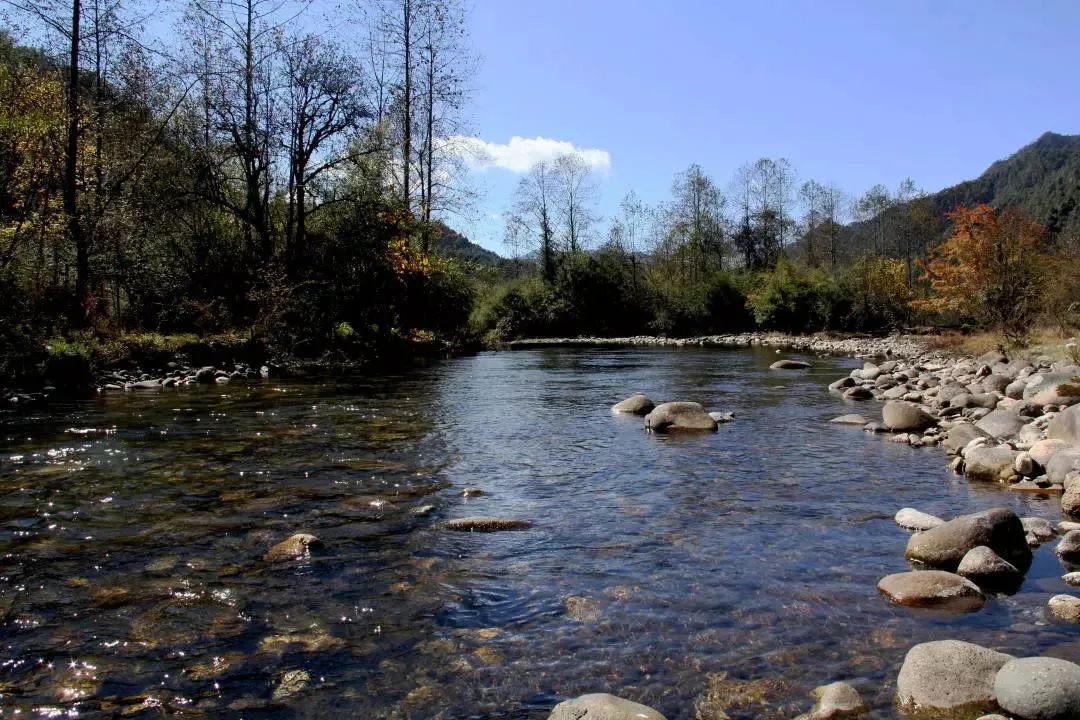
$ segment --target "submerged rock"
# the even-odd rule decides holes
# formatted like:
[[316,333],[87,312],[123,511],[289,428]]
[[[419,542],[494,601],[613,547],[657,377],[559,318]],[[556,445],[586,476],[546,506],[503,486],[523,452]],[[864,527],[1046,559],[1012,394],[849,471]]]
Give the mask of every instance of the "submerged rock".
[[912,536],[909,540],[905,554],[906,558],[933,567],[952,571],[956,569],[967,552],[983,544],[1019,569],[1026,571],[1031,561],[1031,554],[1020,518],[1009,508],[996,508],[990,510],[958,517],[943,524]]
[[321,546],[321,541],[314,535],[303,533],[298,533],[272,547],[265,556],[265,560],[269,562],[279,562],[299,559],[310,555],[310,550]]
[[304,670],[293,670],[285,673],[273,691],[272,696],[273,701],[278,702],[284,701],[298,694],[305,689],[310,681],[310,674]]
[[944,520],[935,516],[925,513],[913,508],[902,508],[894,517],[895,522],[901,527],[917,531],[924,531],[945,524]]
[[996,675],[1012,656],[969,643],[955,640],[943,640],[919,644],[911,648],[905,658],[897,679],[897,700],[903,710],[918,713],[956,713],[958,718],[965,714],[975,716],[980,712],[992,712],[998,709],[994,689]]
[[817,698],[816,706],[808,713],[800,716],[795,720],[848,720],[868,713],[869,709],[855,688],[844,682],[835,682],[827,685],[816,687],[812,694]]
[[832,419],[829,423],[864,426],[869,422],[863,415],[855,414],[847,414]]
[[533,522],[524,519],[504,518],[481,516],[473,516],[446,521],[442,525],[443,529],[460,532],[492,532],[526,530],[533,527]]
[[777,370],[798,370],[809,369],[813,366],[807,362],[789,359],[782,359],[784,360],[779,360],[770,365],[770,369]]
[[689,431],[715,431],[718,423],[706,413],[703,406],[695,402],[668,402],[660,405],[653,409],[645,418],[645,424],[647,428],[656,432]]
[[726,424],[734,421],[735,417],[733,413],[729,412],[709,412],[708,415],[719,424]]
[[646,415],[655,408],[655,403],[645,395],[640,393],[636,393],[630,397],[616,404],[612,407],[612,411],[618,413],[624,413],[638,415]]
[[547,720],[667,720],[664,716],[652,708],[605,693],[583,695],[560,703],[553,708]]
[[906,607],[923,607],[962,612],[969,612],[981,608],[985,602],[985,597],[976,585],[968,579],[949,572],[934,570],[926,570],[892,574],[881,579],[877,586],[880,592],[893,602]]
[[1080,716],[1080,666],[1062,659],[1043,657],[1032,657],[1012,660],[1005,664],[995,677],[994,690],[998,704],[1006,713],[1026,720],[1074,720]]

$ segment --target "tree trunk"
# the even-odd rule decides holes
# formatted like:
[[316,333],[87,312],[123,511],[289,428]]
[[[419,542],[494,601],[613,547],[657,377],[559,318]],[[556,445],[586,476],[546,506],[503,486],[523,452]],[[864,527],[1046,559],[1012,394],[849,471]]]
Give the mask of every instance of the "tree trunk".
[[77,204],[77,165],[79,141],[79,65],[81,0],[72,0],[71,41],[67,103],[68,121],[63,188],[63,204],[67,227],[68,239],[76,249],[76,298],[78,306],[72,319],[78,326],[85,323],[90,306],[89,287],[89,250],[81,226]]

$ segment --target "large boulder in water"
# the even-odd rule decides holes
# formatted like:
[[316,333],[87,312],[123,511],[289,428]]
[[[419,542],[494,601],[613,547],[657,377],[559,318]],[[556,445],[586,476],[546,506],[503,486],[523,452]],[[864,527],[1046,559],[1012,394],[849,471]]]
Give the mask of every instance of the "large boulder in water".
[[616,404],[612,407],[612,411],[618,413],[625,413],[637,415],[646,415],[655,408],[655,403],[645,395],[640,393],[635,393],[634,395]]
[[1008,481],[1015,473],[1015,466],[1018,453],[1010,448],[1002,446],[998,447],[977,446],[964,453],[964,465],[965,475],[971,479],[987,481]]
[[648,429],[658,432],[687,431],[715,431],[718,423],[706,413],[704,407],[698,403],[692,402],[668,402],[660,405],[653,409],[645,418],[645,424]]
[[985,602],[985,597],[974,583],[957,574],[936,570],[924,570],[892,574],[881,579],[877,586],[880,592],[896,604],[908,607],[922,607],[963,612],[968,612],[981,608]]
[[1016,413],[1003,409],[998,409],[992,411],[976,423],[977,428],[998,439],[1004,439],[1014,437],[1027,422]]
[[923,430],[936,424],[935,420],[919,406],[909,402],[896,400],[886,403],[882,411],[883,421],[886,427],[893,431],[906,432]]
[[667,720],[662,714],[650,707],[608,694],[598,693],[584,695],[559,703],[553,709],[547,720]]
[[998,709],[994,688],[996,675],[1012,656],[965,642],[954,640],[942,640],[919,644],[911,648],[905,658],[897,679],[897,700],[903,710],[921,714],[954,717],[977,717],[980,712],[992,712]]
[[999,556],[991,548],[984,546],[978,546],[966,553],[958,566],[957,574],[971,581],[984,588],[1010,590],[1016,588],[1024,577],[1017,568]]
[[1040,406],[1052,404],[1057,405],[1067,405],[1072,404],[1080,400],[1080,377],[1073,373],[1057,372],[1053,373],[1045,373],[1031,377],[1022,397]]
[[1028,720],[1074,720],[1080,717],[1080,665],[1061,659],[1046,657],[1029,657],[1009,661],[997,673],[994,684],[994,691],[999,706],[1010,715]]
[[1062,411],[1056,415],[1047,428],[1047,438],[1053,440],[1061,440],[1073,444],[1080,445],[1080,405],[1075,405]]
[[981,512],[957,517],[939,526],[914,535],[909,540],[905,555],[907,559],[935,568],[955,571],[966,554],[975,547],[987,546],[998,555],[1022,571],[1026,571],[1031,561],[1031,554],[1021,520],[1010,508],[996,508]]

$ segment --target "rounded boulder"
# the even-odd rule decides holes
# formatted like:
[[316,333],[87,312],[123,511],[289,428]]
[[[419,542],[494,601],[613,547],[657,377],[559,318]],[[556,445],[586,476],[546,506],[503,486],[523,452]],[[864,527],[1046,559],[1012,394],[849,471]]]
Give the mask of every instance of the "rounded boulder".
[[553,709],[547,720],[667,720],[662,714],[647,706],[604,693],[597,693],[584,695],[559,703]]
[[981,512],[959,516],[939,526],[914,535],[909,539],[905,555],[907,559],[935,568],[954,571],[967,553],[977,546],[987,546],[998,555],[1022,571],[1026,571],[1031,561],[1031,553],[1026,540],[1026,534],[1019,517],[1009,508],[995,508]]
[[911,402],[896,400],[887,403],[883,406],[882,415],[885,426],[892,431],[919,431],[924,430],[936,424],[936,420],[920,407]]
[[1003,710],[1013,716],[1030,720],[1074,720],[1080,717],[1080,666],[1062,659],[1046,657],[1031,657],[1011,660],[1004,665],[995,677],[994,690],[998,703]]
[[612,407],[612,411],[618,413],[624,413],[638,415],[646,415],[655,408],[655,403],[645,395],[641,393],[636,393],[630,397],[616,404]]
[[940,609],[958,612],[968,612],[980,609],[985,602],[985,597],[978,587],[972,581],[953,573],[935,570],[925,570],[892,574],[881,579],[878,584],[878,590],[891,601],[902,606]]
[[717,423],[705,410],[703,406],[695,402],[668,402],[657,406],[650,413],[645,416],[645,424],[648,429],[657,432],[690,431],[716,431]]
[[897,679],[897,700],[904,710],[917,712],[969,714],[972,718],[981,712],[992,712],[998,709],[994,691],[994,684],[997,673],[1013,657],[974,644],[955,640],[941,640],[916,645],[907,653]]

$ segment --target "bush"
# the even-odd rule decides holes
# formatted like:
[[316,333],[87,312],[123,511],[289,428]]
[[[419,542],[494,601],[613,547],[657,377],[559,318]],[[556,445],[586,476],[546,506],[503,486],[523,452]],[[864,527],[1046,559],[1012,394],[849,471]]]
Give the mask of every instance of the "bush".
[[840,283],[823,271],[796,265],[782,257],[773,270],[760,273],[756,280],[756,287],[748,294],[747,305],[753,312],[755,322],[763,328],[792,332],[809,332],[840,328],[847,311],[849,299]]

